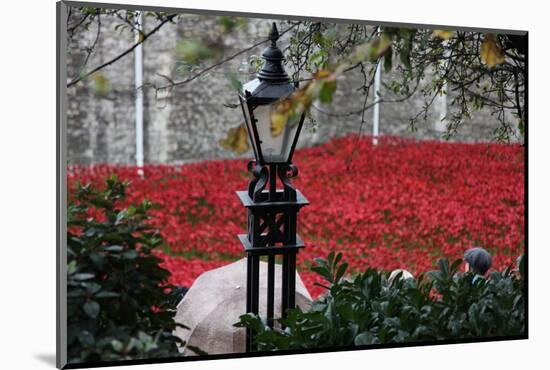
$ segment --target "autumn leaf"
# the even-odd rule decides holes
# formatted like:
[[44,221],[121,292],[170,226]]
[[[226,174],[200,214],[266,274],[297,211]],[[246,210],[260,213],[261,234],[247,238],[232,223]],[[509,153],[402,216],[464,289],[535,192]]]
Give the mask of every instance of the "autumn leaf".
[[143,43],[145,39],[145,37],[144,33],[140,30],[139,29],[139,34],[138,41],[139,43]]
[[275,111],[271,116],[271,133],[273,137],[275,137],[281,134],[287,122],[288,118],[288,113],[279,111]]
[[226,137],[219,142],[221,146],[225,149],[230,150],[238,154],[242,154],[248,151],[250,147],[248,139],[248,135],[244,122],[242,124],[236,127],[229,129]]
[[504,53],[500,47],[496,43],[496,38],[494,34],[487,34],[484,39],[481,46],[480,53],[481,60],[490,67],[494,67],[504,62]]
[[110,84],[108,79],[105,75],[100,72],[97,72],[92,75],[91,79],[93,80],[94,84],[94,90],[96,94],[100,95],[104,95],[108,92],[110,88]]
[[331,75],[331,71],[326,69],[321,69],[314,74],[313,78],[316,80],[323,79],[323,78],[327,78]]
[[276,109],[271,115],[271,133],[274,138],[281,134],[289,120],[295,123],[295,119],[308,110],[311,105],[313,100],[318,99],[323,103],[330,103],[337,86],[336,79],[338,73],[325,69],[321,69],[314,74],[312,80],[288,97],[280,100],[277,104]]
[[[351,55],[349,59],[350,64],[354,64],[361,61],[368,60],[372,62],[376,61],[380,57],[386,53],[392,48],[392,39],[390,35],[384,33],[380,37],[373,40],[369,42],[364,43],[356,47],[354,51]],[[350,67],[344,63],[334,71],[338,74],[343,72],[345,68]]]
[[454,34],[454,32],[445,30],[434,30],[432,34],[432,37],[437,38],[439,38],[446,41],[447,40],[449,40]]
[[371,46],[368,57],[370,61],[376,61],[380,57],[385,54],[391,49],[392,43],[392,37],[387,34],[383,33],[380,38],[376,39],[371,42]]

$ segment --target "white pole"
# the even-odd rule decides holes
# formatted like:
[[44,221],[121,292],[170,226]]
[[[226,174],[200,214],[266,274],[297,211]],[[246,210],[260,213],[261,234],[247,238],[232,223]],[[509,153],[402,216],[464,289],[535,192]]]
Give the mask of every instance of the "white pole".
[[445,81],[441,89],[442,94],[440,97],[440,115],[439,120],[436,124],[436,130],[440,132],[442,132],[446,130],[447,126],[447,92],[448,86],[446,81]]
[[[138,168],[138,174],[143,175],[144,156],[143,129],[143,91],[142,87],[143,81],[143,55],[142,44],[140,44],[134,49],[135,63],[135,84],[136,92],[135,109],[136,113],[135,120],[136,160],[136,164]],[[142,29],[142,12],[137,10],[135,21],[135,38],[136,42],[139,42]]]
[[[372,141],[373,145],[378,145],[379,127],[379,119],[380,111],[379,111],[381,76],[381,65],[380,59],[375,71],[374,88],[374,99],[373,120],[373,137]],[[380,33],[381,27],[378,28],[378,33]]]
[[[441,88],[441,94],[439,97],[439,103],[440,113],[439,120],[435,122],[435,130],[439,132],[444,132],[447,128],[447,101],[448,85],[446,79]],[[448,47],[448,43],[444,41],[444,50],[443,54],[445,58],[449,57],[450,53]],[[445,59],[444,63],[445,69],[449,60]]]

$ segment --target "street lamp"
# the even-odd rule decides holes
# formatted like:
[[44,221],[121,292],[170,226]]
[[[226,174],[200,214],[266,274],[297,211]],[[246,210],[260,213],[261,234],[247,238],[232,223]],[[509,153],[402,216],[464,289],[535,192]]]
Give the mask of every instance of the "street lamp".
[[[267,324],[273,328],[275,292],[274,288],[275,266],[275,256],[282,256],[282,281],[281,312],[284,318],[288,309],[295,307],[296,278],[296,254],[305,245],[296,233],[297,215],[301,207],[309,204],[303,195],[291,183],[289,179],[298,175],[297,167],[292,164],[292,157],[304,119],[304,114],[291,118],[276,135],[272,130],[272,115],[281,99],[287,97],[294,92],[297,86],[291,82],[283,67],[283,53],[276,45],[279,35],[274,22],[269,37],[271,44],[262,54],[264,61],[263,68],[257,73],[257,78],[243,85],[239,97],[255,159],[248,164],[248,169],[253,175],[253,179],[249,182],[248,191],[238,191],[237,194],[248,213],[248,232],[238,236],[247,254],[247,291],[246,312],[257,314],[259,305],[260,257],[267,256]],[[251,330],[247,329],[246,340],[246,352],[253,350]],[[278,182],[283,186],[278,188]]]
[[243,85],[242,91],[239,96],[249,135],[257,162],[264,164],[274,164],[287,163],[291,161],[293,152],[304,118],[304,114],[293,117],[285,124],[281,133],[273,136],[271,117],[281,99],[287,97],[295,91],[296,85],[291,82],[282,64],[284,57],[282,52],[276,45],[276,41],[280,37],[274,22],[269,37],[271,44],[262,54],[264,61],[263,68],[257,73],[257,78]]

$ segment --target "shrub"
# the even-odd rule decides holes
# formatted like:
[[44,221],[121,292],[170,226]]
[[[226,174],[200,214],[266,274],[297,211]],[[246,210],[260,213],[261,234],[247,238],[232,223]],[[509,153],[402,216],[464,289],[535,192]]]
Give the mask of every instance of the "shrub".
[[457,260],[450,267],[447,260],[443,259],[438,262],[439,269],[420,276],[416,279],[401,279],[399,275],[392,282],[388,282],[388,274],[371,268],[348,279],[343,279],[348,264],[340,262],[342,255],[331,253],[327,260],[316,259],[318,265],[311,268],[327,281],[326,294],[313,302],[311,309],[304,313],[298,308],[289,311],[287,318],[280,321],[286,329],[270,329],[259,317],[248,314],[242,316],[236,326],[251,328],[255,335],[255,342],[259,350],[278,350],[411,342],[505,336],[516,336],[524,333],[525,323],[524,279],[522,271],[512,271],[510,267],[502,272],[495,272],[487,279],[476,277],[471,273],[456,274],[462,260]]
[[163,261],[151,253],[162,241],[157,232],[147,225],[148,213],[152,205],[147,200],[120,210],[118,205],[125,197],[127,183],[119,182],[115,176],[107,179],[103,189],[95,189],[88,185],[84,186],[77,184],[70,197],[68,211],[68,295],[68,352],[69,362],[87,362],[173,356],[178,354],[176,343],[181,341],[171,333],[175,326],[173,319],[175,312],[174,287],[165,283],[170,273],[158,265]]

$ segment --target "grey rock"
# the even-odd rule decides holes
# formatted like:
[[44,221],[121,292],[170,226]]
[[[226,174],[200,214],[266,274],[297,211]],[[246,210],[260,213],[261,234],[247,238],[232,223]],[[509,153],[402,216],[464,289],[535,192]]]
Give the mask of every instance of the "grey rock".
[[[240,353],[245,352],[245,329],[233,326],[246,311],[246,258],[219,268],[208,271],[199,276],[178,305],[175,321],[189,327],[190,330],[178,327],[173,334],[184,340],[188,345],[197,347],[209,354]],[[259,312],[260,316],[265,317],[267,308],[267,263],[260,261],[260,293]],[[296,305],[305,310],[309,307],[312,300],[298,273],[296,273]],[[275,264],[275,318],[281,318],[281,265]],[[185,346],[180,348],[180,352],[186,355],[195,355],[195,353]]]

